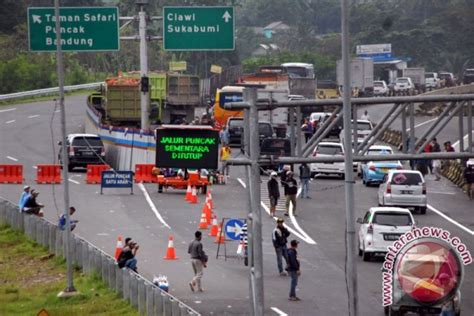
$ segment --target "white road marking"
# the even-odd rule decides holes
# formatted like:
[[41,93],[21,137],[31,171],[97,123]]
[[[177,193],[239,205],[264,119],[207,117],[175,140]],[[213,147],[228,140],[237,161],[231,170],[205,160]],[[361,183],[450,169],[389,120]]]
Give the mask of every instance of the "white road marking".
[[109,234],[107,233],[97,233],[98,236],[109,236]]
[[5,124],[8,124],[13,123],[17,120],[12,120],[5,122]]
[[436,194],[442,194],[451,195],[455,195],[458,193],[452,192],[447,192],[431,191],[427,191],[427,193]]
[[28,118],[35,118],[41,116],[39,115],[30,115],[32,116],[28,116]]
[[53,112],[58,113],[62,110],[57,110]]
[[32,168],[37,169],[39,167],[35,166],[32,166]]
[[142,191],[145,197],[145,198],[158,219],[161,223],[169,229],[171,229],[169,225],[165,222],[161,215],[158,211],[147,191],[143,183],[139,183],[138,185],[139,187]]
[[[304,233],[299,226],[300,225],[295,225],[296,228],[296,226],[300,229],[300,233],[299,233],[287,225],[285,223],[284,226],[293,234],[302,240],[310,244],[316,244],[311,238],[307,237],[306,233]],[[268,206],[263,203],[263,201],[261,201],[261,206],[265,211],[269,216],[270,214],[270,210]],[[243,188],[246,188],[246,185],[242,179],[238,178],[237,177],[238,182],[242,185]],[[276,221],[279,218],[275,217],[272,218]],[[293,224],[295,223],[292,220]]]
[[442,212],[438,210],[432,206],[431,205],[427,205],[428,209],[429,209],[440,216],[447,220],[449,222],[453,224],[463,230],[469,234],[474,235],[474,231],[471,230],[464,226],[458,222],[449,217]]
[[7,159],[17,162],[19,160],[15,158],[10,156],[6,156]]
[[[289,211],[290,218],[293,224],[298,231],[305,236],[306,242],[310,244],[318,244],[301,228],[296,220],[296,218],[293,213],[293,205],[291,202],[290,206]],[[298,190],[297,195],[297,199],[300,195],[302,190],[301,186]]]
[[[455,149],[460,150],[456,147],[459,145],[460,141],[458,139],[457,141],[452,144],[452,145]],[[466,134],[463,138],[463,140],[466,140],[467,139],[469,134]]]
[[[427,124],[434,121],[438,119],[438,116],[437,118],[431,119],[415,125],[414,127],[417,128]],[[410,128],[407,128],[406,130],[407,132],[410,131]]]
[[76,184],[80,184],[81,183],[77,181],[69,178],[68,181]]
[[12,111],[16,110],[16,108],[12,108],[10,109],[0,110],[0,113]]
[[282,316],[287,316],[289,315],[279,309],[275,307],[271,307],[271,309],[279,315]]

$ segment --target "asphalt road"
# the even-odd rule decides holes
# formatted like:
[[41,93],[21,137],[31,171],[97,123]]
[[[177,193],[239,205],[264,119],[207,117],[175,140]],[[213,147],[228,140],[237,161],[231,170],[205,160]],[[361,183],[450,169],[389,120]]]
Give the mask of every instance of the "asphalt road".
[[[203,246],[210,257],[209,267],[204,272],[203,284],[205,292],[192,294],[188,285],[192,271],[186,248],[198,226],[203,202],[203,195],[195,206],[185,202],[183,192],[171,191],[159,194],[155,185],[135,186],[133,196],[126,190],[106,190],[100,195],[98,185],[86,185],[84,172],[70,173],[71,204],[77,207],[76,218],[80,220],[75,232],[109,253],[113,254],[117,236],[132,236],[139,244],[139,272],[149,278],[161,273],[168,276],[172,293],[205,315],[236,315],[249,314],[249,293],[248,270],[240,259],[216,259],[218,245],[204,232]],[[345,246],[345,214],[343,181],[331,177],[315,179],[311,184],[311,199],[298,200],[298,217],[285,221],[294,233],[290,236],[300,240],[299,253],[302,265],[302,274],[297,294],[303,300],[299,302],[288,302],[289,278],[278,276],[275,256],[271,241],[271,233],[276,221],[263,213],[263,249],[265,296],[265,312],[269,315],[347,315],[347,294],[344,274]],[[62,185],[34,185],[35,165],[54,162],[58,147],[55,142],[60,139],[59,116],[53,100],[29,104],[0,107],[0,163],[20,163],[24,165],[26,182],[40,191],[39,200],[47,205],[45,212],[48,219],[55,221],[63,208]],[[414,215],[420,226],[435,226],[444,228],[460,238],[474,254],[473,232],[474,228],[473,203],[456,187],[446,180],[435,182],[428,176],[428,202],[436,211],[429,209],[426,215]],[[216,215],[220,218],[245,218],[248,208],[248,196],[240,180],[245,180],[243,168],[232,168],[228,185],[214,185],[213,194]],[[358,290],[360,315],[383,315],[381,288],[381,260],[365,262],[358,258]],[[66,98],[68,133],[83,131],[85,115],[85,95]],[[356,216],[361,218],[369,207],[377,205],[375,187],[366,188],[358,180],[354,187]],[[474,302],[468,298],[474,297],[474,265],[466,266],[463,287],[462,314],[474,315]],[[0,196],[16,202],[21,192],[21,185],[8,185],[0,184]],[[173,234],[178,259],[173,261],[164,260],[169,234]],[[457,122],[453,120],[439,136],[441,142],[446,139],[454,140],[457,136]],[[382,116],[387,106],[371,106],[369,112],[373,120]],[[229,242],[224,245],[228,253],[234,255],[238,244]],[[416,117],[420,130],[430,124],[422,124],[432,118]],[[154,212],[145,198],[144,188],[150,197],[159,216]],[[441,216],[439,212],[445,214],[451,221]]]

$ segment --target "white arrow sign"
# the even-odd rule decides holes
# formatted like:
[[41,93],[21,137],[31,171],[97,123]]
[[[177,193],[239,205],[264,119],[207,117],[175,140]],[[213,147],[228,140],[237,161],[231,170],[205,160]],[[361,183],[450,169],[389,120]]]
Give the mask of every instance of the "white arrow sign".
[[226,23],[230,21],[228,20],[232,18],[228,11],[226,11],[222,17],[225,21]]
[[236,223],[235,222],[234,226],[229,226],[228,225],[227,230],[229,233],[233,233],[238,236],[239,235],[242,233],[242,227],[240,226]]
[[39,15],[32,15],[33,21],[33,23],[37,23],[41,24],[42,23],[41,18],[41,16]]

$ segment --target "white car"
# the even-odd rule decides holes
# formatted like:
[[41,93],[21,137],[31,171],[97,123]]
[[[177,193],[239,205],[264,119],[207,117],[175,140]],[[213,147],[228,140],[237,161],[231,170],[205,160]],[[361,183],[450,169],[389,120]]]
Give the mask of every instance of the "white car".
[[[368,135],[372,132],[373,127],[372,123],[368,120],[357,119],[357,141],[358,145],[363,142]],[[341,143],[344,143],[344,129],[342,129],[339,136]],[[351,127],[351,138],[352,138],[353,130]],[[351,126],[353,125],[353,120],[351,120]]]
[[312,114],[311,112],[309,119],[312,124],[314,121],[318,121],[321,122],[327,117],[331,116],[331,113],[323,112],[313,112]]
[[381,80],[379,81],[375,81],[373,82],[374,86],[374,96],[388,96],[389,89],[385,81]]
[[396,92],[406,92],[411,93],[413,92],[415,87],[413,83],[411,78],[407,77],[400,77],[395,79],[394,90]]
[[[320,162],[316,163],[311,163],[310,167],[311,173],[311,177],[313,177],[317,174],[336,174],[343,178],[344,178],[345,170],[344,162]],[[313,151],[313,157],[325,157],[344,156],[344,149],[342,143],[330,142],[322,142],[317,145]]]
[[401,207],[412,208],[415,210],[419,210],[421,214],[425,214],[427,207],[426,184],[421,172],[413,170],[390,170],[384,177],[378,191],[378,202],[380,206],[397,206]]
[[358,250],[359,256],[362,256],[364,261],[369,261],[374,254],[383,254],[387,252],[387,247],[393,244],[394,241],[398,240],[401,235],[415,228],[415,221],[412,214],[408,209],[393,207],[372,207],[366,213],[364,218],[358,218],[356,223],[360,223],[358,238]]
[[436,72],[426,72],[425,75],[425,84],[426,88],[432,89],[436,89],[440,88],[440,81],[441,81]]

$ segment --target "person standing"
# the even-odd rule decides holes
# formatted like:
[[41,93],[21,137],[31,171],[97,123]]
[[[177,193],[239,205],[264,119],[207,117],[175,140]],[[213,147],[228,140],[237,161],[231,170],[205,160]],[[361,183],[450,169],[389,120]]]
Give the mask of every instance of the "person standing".
[[284,187],[284,191],[286,198],[286,211],[285,216],[289,216],[290,204],[291,203],[293,207],[293,215],[296,216],[296,203],[297,187],[297,183],[293,176],[293,172],[291,171],[287,171],[285,180],[283,183]]
[[272,233],[272,241],[275,249],[277,260],[277,264],[278,270],[281,276],[287,275],[283,268],[282,261],[282,257],[284,258],[287,265],[289,264],[288,258],[287,239],[289,237],[290,233],[287,228],[284,227],[284,222],[283,218],[277,218],[277,225]]
[[[66,226],[66,214],[62,214],[59,218],[58,222],[58,226],[60,230],[65,230]],[[76,225],[79,221],[78,220],[74,220],[70,218],[70,227],[72,232],[75,229]],[[72,205],[69,209],[70,215],[71,216],[75,213],[76,209]]]
[[224,146],[229,144],[229,134],[228,130],[226,126],[223,126],[220,132],[219,131],[220,142],[221,140],[221,145]]
[[311,174],[311,172],[309,166],[305,163],[304,163],[300,165],[299,169],[300,175],[300,179],[302,187],[301,198],[306,198],[310,199],[311,198],[308,193],[309,191],[309,185]]
[[227,164],[227,159],[228,161],[231,157],[231,149],[229,145],[227,144],[223,146],[222,147],[220,151],[220,157],[222,165],[222,173],[224,176],[228,176],[229,172],[229,167]]
[[307,143],[313,134],[313,127],[311,123],[310,123],[308,119],[305,119],[303,124],[301,128],[301,129],[304,134],[305,138],[305,142]]
[[300,275],[300,263],[298,259],[297,253],[298,241],[293,239],[290,243],[290,248],[288,251],[288,263],[287,270],[289,274],[291,279],[290,283],[290,287],[289,300],[292,301],[298,301],[301,299],[296,296],[296,287],[298,283],[298,279]]
[[30,186],[24,186],[23,191],[21,195],[18,204],[20,213],[21,212],[22,212],[26,202],[28,199],[30,195]]
[[365,110],[363,115],[362,115],[360,119],[363,120],[365,120],[370,121],[370,117],[367,110]]
[[467,192],[470,199],[474,199],[474,161],[470,160],[468,160],[466,164],[466,167],[464,171],[464,178],[467,184]]
[[274,218],[276,211],[276,205],[277,207],[279,196],[280,198],[279,184],[277,180],[277,174],[274,170],[273,172],[272,170],[270,178],[267,183],[267,187],[270,201],[270,216]]
[[208,258],[203,249],[202,242],[201,244],[202,235],[201,231],[195,231],[195,238],[189,245],[188,249],[188,253],[190,254],[192,266],[194,272],[194,276],[189,284],[191,291],[195,292],[195,287],[197,287],[198,291],[203,292],[203,289],[201,285],[201,281],[203,274],[203,268],[207,266],[207,262]]

